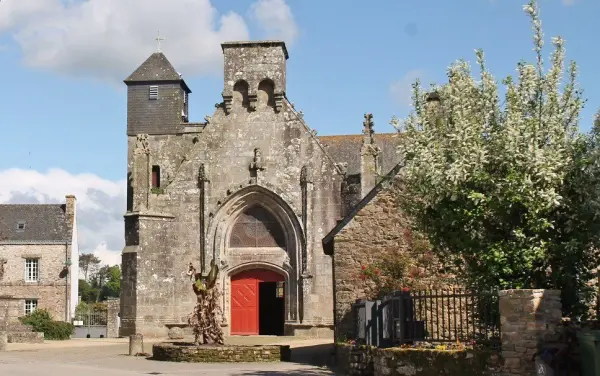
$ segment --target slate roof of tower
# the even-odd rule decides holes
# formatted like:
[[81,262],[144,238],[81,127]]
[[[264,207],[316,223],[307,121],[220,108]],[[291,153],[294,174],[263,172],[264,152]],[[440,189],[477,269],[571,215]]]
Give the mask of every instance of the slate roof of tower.
[[[354,175],[360,173],[360,151],[363,139],[363,134],[353,134],[351,135],[318,136],[319,141],[325,146],[325,149],[334,160],[339,163],[348,162],[347,175]],[[375,133],[374,137],[377,144],[381,150],[381,161],[382,165],[381,172],[384,174],[388,172],[400,161],[396,151],[397,139],[397,133]]]
[[180,75],[162,52],[155,52],[144,62],[124,81],[125,83],[132,82],[163,81],[181,81],[182,79]]
[[[50,243],[70,243],[71,239],[70,232],[67,225],[67,219],[65,211],[66,204],[2,204],[0,207],[0,243],[19,243],[23,244]],[[24,230],[19,230],[17,226],[19,222],[24,222],[25,226]]]

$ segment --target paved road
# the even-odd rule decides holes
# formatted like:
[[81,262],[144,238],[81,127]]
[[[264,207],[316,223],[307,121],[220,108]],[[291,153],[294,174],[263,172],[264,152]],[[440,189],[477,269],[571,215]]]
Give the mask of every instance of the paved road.
[[61,376],[72,375],[95,376],[174,375],[215,376],[220,375],[227,376],[231,375],[282,376],[316,376],[335,375],[324,367],[306,364],[310,363],[323,364],[323,355],[328,352],[321,344],[304,346],[300,343],[293,344],[292,355],[292,360],[296,362],[238,364],[199,364],[160,362],[139,357],[135,358],[127,356],[128,345],[122,342],[112,343],[95,343],[91,342],[83,345],[79,342],[72,346],[58,345],[41,346],[24,349],[20,346],[9,351],[0,353],[0,376]]

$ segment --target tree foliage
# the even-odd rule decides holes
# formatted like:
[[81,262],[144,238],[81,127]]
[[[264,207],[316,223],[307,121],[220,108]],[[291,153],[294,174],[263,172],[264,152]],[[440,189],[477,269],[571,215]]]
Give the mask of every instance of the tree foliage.
[[120,295],[121,270],[119,265],[110,266],[106,265],[100,268],[94,273],[90,275],[89,282],[84,279],[79,279],[79,292],[83,302],[91,303],[103,301],[110,297],[118,298]]
[[[585,283],[590,277],[591,249],[597,242],[595,219],[597,195],[597,144],[596,136],[583,136],[578,131],[579,114],[584,104],[577,82],[577,65],[572,61],[565,70],[565,41],[559,37],[551,39],[555,50],[551,55],[549,68],[545,71],[543,61],[543,35],[537,2],[532,0],[523,8],[532,20],[536,62],[532,64],[522,61],[517,64],[517,78],[508,77],[502,82],[506,91],[503,104],[500,98],[498,84],[486,67],[483,50],[476,50],[479,78],[472,77],[470,65],[463,59],[448,67],[448,83],[425,92],[417,81],[414,86],[413,97],[414,110],[402,124],[396,118],[392,121],[402,133],[400,151],[406,163],[402,175],[406,188],[401,198],[402,204],[414,217],[444,260],[452,260],[472,288],[561,288],[565,295],[585,293]],[[579,309],[573,301],[566,311]]]
[[101,260],[96,256],[92,253],[85,254],[81,254],[79,257],[79,267],[83,272],[85,281],[89,281],[89,277],[93,275],[97,271],[100,266]]

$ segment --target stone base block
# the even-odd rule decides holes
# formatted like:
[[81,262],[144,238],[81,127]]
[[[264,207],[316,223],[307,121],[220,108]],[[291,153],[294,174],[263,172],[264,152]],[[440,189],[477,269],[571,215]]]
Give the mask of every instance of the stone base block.
[[249,362],[268,362],[289,361],[291,353],[289,345],[281,346],[277,345],[257,346],[238,346],[216,345],[203,345],[197,346],[191,343],[181,342],[164,342],[153,345],[153,359],[161,361],[207,363],[226,363]]
[[16,332],[7,332],[8,343],[26,343],[30,344],[39,343],[44,343],[44,333],[38,332],[31,332],[20,331]]
[[316,325],[294,324],[285,324],[284,331],[284,336],[291,336],[304,338],[334,339],[334,330],[332,325]]

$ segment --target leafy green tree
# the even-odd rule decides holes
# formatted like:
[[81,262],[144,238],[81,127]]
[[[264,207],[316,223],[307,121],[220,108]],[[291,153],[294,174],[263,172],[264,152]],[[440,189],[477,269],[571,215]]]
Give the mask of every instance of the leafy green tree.
[[82,302],[89,303],[96,302],[99,294],[99,290],[91,286],[90,283],[83,279],[79,279],[79,293],[81,297]]
[[89,282],[89,277],[93,275],[98,270],[101,260],[92,253],[85,254],[81,254],[79,257],[79,268],[83,271],[85,280]]
[[[486,67],[483,50],[476,50],[480,78],[475,79],[467,62],[461,60],[451,65],[448,71],[448,83],[425,92],[417,80],[413,93],[414,111],[403,123],[394,118],[392,122],[402,132],[400,152],[406,164],[402,173],[404,188],[400,200],[444,260],[451,260],[471,288],[561,288],[564,296],[580,296],[585,293],[583,286],[591,275],[589,269],[594,247],[597,243],[596,225],[590,222],[599,212],[587,199],[597,202],[597,159],[589,157],[597,150],[596,136],[587,137],[578,133],[579,113],[584,104],[577,83],[577,65],[572,61],[566,70],[564,40],[560,37],[551,39],[555,49],[551,56],[549,69],[545,71],[542,57],[543,37],[537,1],[531,0],[524,8],[533,24],[536,61],[533,65],[522,61],[517,64],[518,79],[509,77],[502,81],[506,89],[504,104],[500,100],[497,83]],[[564,308],[567,312],[582,311],[572,302]],[[563,84],[562,77],[566,72],[567,80]]]
[[110,297],[116,298],[120,296],[120,291],[121,271],[119,265],[113,265],[115,266],[106,267],[103,272],[104,285],[102,286],[101,295],[101,300],[105,300]]

